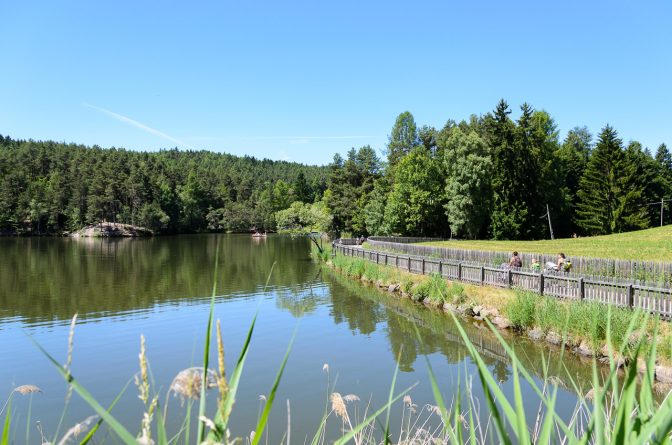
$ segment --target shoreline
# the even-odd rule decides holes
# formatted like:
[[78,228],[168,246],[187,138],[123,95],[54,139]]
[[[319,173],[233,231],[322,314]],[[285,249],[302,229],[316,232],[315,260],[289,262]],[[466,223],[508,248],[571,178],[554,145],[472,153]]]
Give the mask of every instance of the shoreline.
[[[610,348],[604,340],[591,339],[567,329],[563,335],[561,330],[544,329],[535,323],[530,326],[521,326],[517,310],[522,306],[533,304],[532,311],[550,300],[555,306],[564,307],[568,314],[581,306],[585,308],[600,303],[574,303],[580,306],[570,307],[570,303],[536,295],[529,295],[516,289],[499,289],[452,282],[439,277],[413,274],[389,267],[342,255],[333,256],[330,249],[326,255],[319,256],[319,260],[338,273],[350,279],[370,284],[383,293],[412,300],[419,305],[426,306],[445,313],[452,312],[466,319],[489,323],[501,331],[507,331],[535,342],[550,344],[584,358],[593,359],[608,367],[611,361],[620,369],[631,365],[627,352],[641,341],[645,343],[650,338],[649,325],[634,332],[634,338],[627,338],[623,356],[619,356],[616,345]],[[662,386],[665,392],[672,390],[672,356],[670,349],[672,345],[671,326],[667,321],[661,321],[657,341],[659,352],[654,372],[654,380]],[[636,365],[640,374],[645,373],[647,365],[640,359]],[[625,309],[615,309],[621,317],[628,316]],[[629,311],[629,318],[639,316],[637,312]],[[445,290],[444,295],[437,295],[438,287]],[[661,357],[664,351],[667,355]]]

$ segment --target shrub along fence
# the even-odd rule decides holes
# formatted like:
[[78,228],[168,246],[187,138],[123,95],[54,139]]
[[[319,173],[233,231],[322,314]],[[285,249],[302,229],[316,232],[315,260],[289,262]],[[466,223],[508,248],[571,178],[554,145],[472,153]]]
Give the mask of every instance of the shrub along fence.
[[[572,256],[571,253],[565,252],[572,265],[572,273],[586,276],[611,277],[625,279],[636,284],[647,285],[655,285],[659,287],[672,288],[672,263],[649,261],[626,260]],[[445,259],[453,261],[477,263],[492,266],[498,266],[502,263],[508,263],[510,252],[485,251],[421,245],[415,243],[439,240],[427,238],[378,237],[369,237],[367,241],[371,246],[379,249],[411,255]],[[522,253],[518,253],[524,264],[529,265],[533,259],[537,259],[542,265],[548,262],[557,262],[557,254],[546,254]]]
[[529,270],[506,269],[468,262],[401,254],[385,251],[370,250],[341,244],[332,243],[333,252],[374,262],[378,264],[390,266],[412,273],[425,274],[437,273],[444,278],[473,284],[507,288],[518,288],[563,299],[593,301],[647,311],[665,318],[672,318],[672,289],[648,286],[612,277],[580,276],[557,273],[536,272]]

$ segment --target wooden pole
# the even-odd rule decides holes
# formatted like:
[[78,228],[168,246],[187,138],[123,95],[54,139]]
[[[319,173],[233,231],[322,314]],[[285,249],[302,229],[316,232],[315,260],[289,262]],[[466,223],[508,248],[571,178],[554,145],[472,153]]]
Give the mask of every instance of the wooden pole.
[[546,205],[547,209],[547,212],[549,227],[550,232],[551,240],[554,240],[554,235],[552,227],[551,222],[550,212],[548,204]]

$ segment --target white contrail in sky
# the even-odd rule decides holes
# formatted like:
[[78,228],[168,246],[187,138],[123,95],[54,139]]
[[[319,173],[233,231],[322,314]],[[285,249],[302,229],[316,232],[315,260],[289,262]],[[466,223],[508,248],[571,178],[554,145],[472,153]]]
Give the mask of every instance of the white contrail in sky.
[[128,117],[103,108],[93,105],[87,103],[83,103],[83,106],[93,109],[109,116],[117,120],[142,130],[146,132],[170,141],[187,148],[194,150],[194,147],[180,140],[158,130],[148,126]]

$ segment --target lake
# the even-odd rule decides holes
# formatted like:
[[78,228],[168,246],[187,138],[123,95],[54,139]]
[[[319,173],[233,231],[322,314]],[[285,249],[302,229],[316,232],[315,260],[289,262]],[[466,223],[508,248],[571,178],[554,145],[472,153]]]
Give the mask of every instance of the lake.
[[[269,443],[279,443],[287,429],[289,400],[292,443],[309,442],[320,423],[329,391],[356,395],[362,400],[347,405],[361,416],[369,402],[374,409],[386,403],[395,369],[399,365],[398,390],[417,384],[410,394],[420,410],[426,404],[435,404],[430,387],[427,363],[431,364],[443,395],[449,401],[473,378],[475,397],[481,397],[476,369],[450,316],[342,277],[311,259],[309,240],[274,235],[262,240],[245,235],[195,235],[138,239],[0,238],[0,404],[17,385],[34,384],[42,388],[42,393],[14,398],[15,443],[24,443],[27,429],[30,443],[40,443],[36,420],[49,439],[55,434],[64,409],[67,390],[62,377],[32,341],[39,343],[62,364],[66,360],[70,319],[77,312],[72,373],[105,407],[131,382],[112,413],[133,433],[139,431],[143,408],[132,380],[139,369],[140,336],[144,334],[151,375],[163,406],[167,402],[169,432],[178,432],[187,406],[177,397],[165,395],[175,375],[184,368],[202,365],[204,339],[215,270],[215,255],[219,248],[216,289],[215,318],[221,320],[228,372],[232,371],[254,315],[259,314],[230,426],[233,436],[247,437],[254,428],[263,402],[259,397],[268,393],[292,336],[296,337],[271,416]],[[511,367],[492,333],[470,321],[463,321],[467,331],[506,392],[511,393]],[[541,360],[549,361],[552,373],[560,373],[560,353],[549,347],[511,336],[511,342],[535,375],[541,375]],[[66,410],[60,434],[94,412],[75,393]],[[580,383],[590,378],[590,366],[573,356],[564,363]],[[557,402],[568,415],[577,401],[574,392],[561,388]],[[539,401],[525,386],[528,420],[533,423]],[[398,436],[401,401],[393,408],[393,430]],[[331,419],[328,434],[336,438],[341,421]],[[208,396],[211,416],[217,394],[213,389]],[[216,343],[212,346],[211,363],[216,367]],[[107,443],[115,443],[115,436],[107,436]]]

